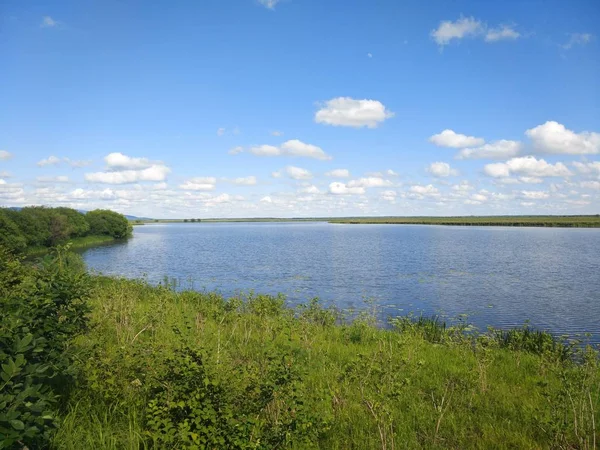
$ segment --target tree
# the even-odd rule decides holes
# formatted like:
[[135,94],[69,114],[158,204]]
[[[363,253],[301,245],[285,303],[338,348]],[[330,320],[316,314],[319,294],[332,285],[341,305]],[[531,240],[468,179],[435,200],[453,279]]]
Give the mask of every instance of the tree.
[[86,213],[85,218],[89,225],[90,229],[89,233],[93,235],[107,235],[116,238],[125,238],[132,234],[132,226],[124,215],[108,210],[101,210],[99,209]]
[[11,218],[5,209],[0,208],[0,247],[4,247],[11,252],[17,253],[22,251],[25,249],[27,242],[25,238],[18,227]]
[[56,208],[51,209],[55,214],[59,214],[65,217],[67,221],[67,225],[69,230],[69,237],[78,237],[85,236],[89,231],[90,227],[83,214],[71,208],[61,207]]

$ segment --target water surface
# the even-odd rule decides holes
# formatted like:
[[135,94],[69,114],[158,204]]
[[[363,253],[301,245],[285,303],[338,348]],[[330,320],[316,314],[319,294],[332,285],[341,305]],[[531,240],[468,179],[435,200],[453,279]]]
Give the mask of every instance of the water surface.
[[124,243],[88,249],[82,253],[89,268],[103,273],[135,278],[145,277],[152,283],[163,282],[166,276],[185,288],[217,290],[228,296],[251,289],[261,293],[284,293],[292,305],[316,297],[342,308],[359,310],[368,306],[365,300],[373,300],[388,316],[413,312],[454,318],[468,313],[470,322],[484,329],[489,325],[500,327],[520,326],[528,319],[533,326],[559,334],[593,333],[593,341],[600,341],[600,229],[522,228],[498,227],[454,227],[419,225],[347,225],[316,223],[236,223],[154,224],[135,227],[134,237]]

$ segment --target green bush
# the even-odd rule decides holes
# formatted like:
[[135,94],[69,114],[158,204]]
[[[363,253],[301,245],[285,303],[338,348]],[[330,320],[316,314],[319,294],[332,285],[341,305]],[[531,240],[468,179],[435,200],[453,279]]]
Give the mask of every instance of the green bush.
[[108,235],[118,239],[128,237],[132,232],[132,227],[128,220],[121,214],[108,210],[101,210],[99,209],[86,213],[85,218],[89,225],[90,229],[90,234],[97,235]]
[[73,383],[72,356],[69,343],[86,329],[88,308],[86,301],[89,294],[89,280],[85,272],[72,270],[63,248],[57,248],[53,260],[36,267],[25,266],[5,250],[0,250],[0,387],[0,449],[19,447],[41,448],[47,446],[53,429],[56,425],[56,415],[60,399],[66,397]]
[[26,240],[19,228],[12,219],[8,211],[4,209],[0,209],[0,246],[13,252],[19,252],[24,250],[27,244]]

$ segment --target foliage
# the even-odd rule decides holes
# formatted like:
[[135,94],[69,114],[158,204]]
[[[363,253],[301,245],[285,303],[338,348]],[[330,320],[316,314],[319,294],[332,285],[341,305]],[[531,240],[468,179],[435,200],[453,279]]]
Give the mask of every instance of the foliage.
[[53,444],[58,448],[325,448],[329,449],[414,448],[593,448],[600,420],[600,374],[597,350],[586,346],[567,347],[569,358],[558,357],[562,344],[545,333],[517,330],[507,339],[507,332],[471,333],[466,326],[447,326],[436,318],[410,317],[396,319],[388,330],[377,327],[372,315],[364,314],[349,320],[340,311],[322,306],[316,299],[291,311],[283,298],[250,293],[226,299],[214,292],[175,291],[164,286],[153,287],[144,282],[96,277],[91,301],[93,328],[78,341],[81,381],[69,401]]
[[56,422],[59,400],[65,397],[73,383],[73,355],[70,349],[71,340],[86,329],[88,307],[85,301],[89,292],[89,278],[81,269],[73,270],[75,257],[67,254],[67,249],[58,247],[51,259],[37,267],[24,266],[22,262],[0,248],[0,368],[0,448],[12,448],[18,445],[39,448],[47,445]]
[[14,252],[22,252],[26,250],[32,253],[71,241],[84,240],[93,236],[98,237],[122,238],[131,235],[132,227],[123,215],[110,211],[98,210],[83,214],[73,209],[64,207],[54,208],[36,206],[34,207],[26,207],[19,210],[0,208],[0,244]]
[[108,210],[95,210],[86,213],[85,217],[90,227],[91,234],[100,235],[108,235],[118,239],[128,237],[132,231],[132,227],[128,220],[121,214]]

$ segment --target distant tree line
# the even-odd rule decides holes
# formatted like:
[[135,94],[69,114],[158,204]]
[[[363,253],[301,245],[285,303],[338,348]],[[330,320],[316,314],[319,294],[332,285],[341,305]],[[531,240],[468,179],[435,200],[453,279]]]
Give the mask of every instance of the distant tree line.
[[121,214],[108,210],[98,210],[90,211],[84,214],[74,209],[63,207],[54,208],[38,206],[19,209],[0,208],[0,245],[5,247],[12,251],[17,252],[21,251],[28,247],[51,247],[77,237],[94,236],[110,236],[118,239],[127,237],[132,233],[132,227],[128,220]]
[[191,218],[193,219],[184,219],[183,221],[187,223],[188,222],[201,222],[201,219],[197,219]]

